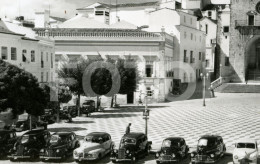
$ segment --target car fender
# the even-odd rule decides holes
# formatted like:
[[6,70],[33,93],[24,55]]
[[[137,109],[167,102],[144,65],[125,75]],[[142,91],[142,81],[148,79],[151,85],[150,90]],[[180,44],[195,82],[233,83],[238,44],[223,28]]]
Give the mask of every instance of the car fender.
[[115,142],[113,141],[111,141],[110,146],[110,150],[112,148],[113,150],[115,146]]
[[101,154],[103,157],[105,153],[105,149],[101,148],[97,148],[99,149],[92,150],[87,153],[91,154],[96,153],[98,154]]

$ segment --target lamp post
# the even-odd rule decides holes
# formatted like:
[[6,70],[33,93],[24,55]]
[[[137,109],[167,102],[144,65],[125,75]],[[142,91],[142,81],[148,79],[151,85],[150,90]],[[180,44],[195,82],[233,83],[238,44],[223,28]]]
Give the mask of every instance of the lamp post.
[[206,84],[206,77],[207,79],[209,75],[208,72],[205,76],[202,72],[200,75],[202,79],[203,77],[203,106],[206,106],[205,102],[205,98]]
[[145,121],[145,133],[147,137],[148,133],[148,124],[149,114],[150,110],[148,109],[147,108],[147,94],[145,97],[145,102],[146,100],[145,104],[146,103],[144,112],[143,113],[143,118]]

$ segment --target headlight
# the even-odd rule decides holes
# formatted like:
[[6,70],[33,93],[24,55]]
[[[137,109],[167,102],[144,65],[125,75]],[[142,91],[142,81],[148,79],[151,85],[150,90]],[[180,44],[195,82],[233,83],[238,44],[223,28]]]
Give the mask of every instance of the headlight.
[[44,151],[44,149],[42,149],[39,151],[43,153]]
[[238,156],[236,155],[233,157],[236,159],[238,159]]
[[211,154],[210,157],[213,158],[214,158],[214,154]]
[[130,157],[132,154],[129,154]]
[[160,156],[159,153],[156,153],[156,157],[159,157]]
[[127,155],[129,152],[129,150],[126,150]]
[[24,150],[27,150],[29,148],[25,147],[24,146]]
[[16,147],[14,147],[13,150],[16,150]]
[[174,152],[172,155],[173,159],[175,156]]
[[61,150],[57,149],[56,152],[59,153],[60,151]]
[[114,153],[117,153],[117,150],[115,148]]
[[191,152],[191,157],[194,157],[196,155],[192,153]]

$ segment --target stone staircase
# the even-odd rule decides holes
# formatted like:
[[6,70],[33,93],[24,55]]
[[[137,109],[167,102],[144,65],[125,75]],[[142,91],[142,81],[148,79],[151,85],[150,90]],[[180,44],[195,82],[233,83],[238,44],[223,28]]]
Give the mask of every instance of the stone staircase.
[[248,84],[242,83],[223,83],[223,84],[215,89],[216,92],[227,93],[260,93],[260,83],[246,83]]

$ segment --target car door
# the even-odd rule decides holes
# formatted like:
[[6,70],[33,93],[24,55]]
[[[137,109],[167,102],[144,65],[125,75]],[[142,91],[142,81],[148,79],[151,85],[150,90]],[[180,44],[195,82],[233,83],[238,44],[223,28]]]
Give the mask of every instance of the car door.
[[109,140],[108,134],[107,136],[106,134],[103,138],[103,143],[104,141],[103,145],[104,143],[104,149],[106,150],[110,149]]
[[181,152],[183,158],[185,155],[186,148],[186,144],[184,139],[182,139],[180,140]]
[[140,147],[141,151],[145,152],[147,141],[146,137],[143,135],[140,139]]

